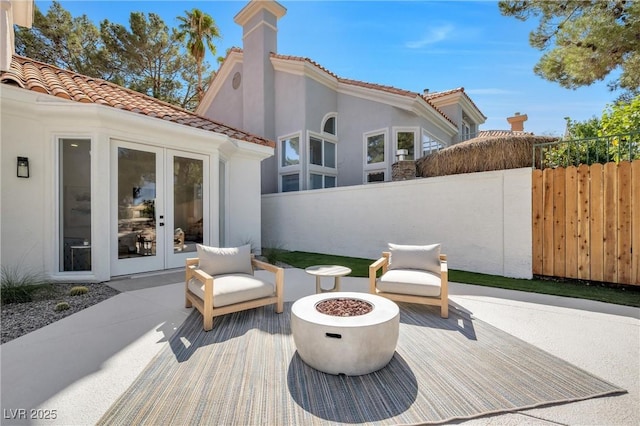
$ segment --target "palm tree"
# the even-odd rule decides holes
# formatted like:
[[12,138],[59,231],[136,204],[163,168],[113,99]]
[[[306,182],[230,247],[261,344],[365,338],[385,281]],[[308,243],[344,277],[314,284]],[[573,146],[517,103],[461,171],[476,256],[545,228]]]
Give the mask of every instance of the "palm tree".
[[188,37],[186,45],[189,54],[196,60],[197,78],[197,89],[198,101],[201,101],[204,95],[202,83],[202,71],[205,54],[205,43],[211,53],[216,55],[216,48],[213,42],[214,39],[221,38],[219,31],[214,19],[209,15],[195,8],[190,11],[185,11],[186,16],[180,16],[176,19],[180,20],[178,36],[179,40],[183,41]]

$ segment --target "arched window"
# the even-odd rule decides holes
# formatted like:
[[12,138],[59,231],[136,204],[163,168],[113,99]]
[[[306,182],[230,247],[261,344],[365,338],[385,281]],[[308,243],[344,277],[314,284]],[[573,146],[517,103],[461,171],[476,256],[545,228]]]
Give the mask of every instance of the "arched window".
[[335,136],[337,133],[337,129],[336,114],[327,114],[324,119],[322,126],[322,132],[325,133],[330,134]]

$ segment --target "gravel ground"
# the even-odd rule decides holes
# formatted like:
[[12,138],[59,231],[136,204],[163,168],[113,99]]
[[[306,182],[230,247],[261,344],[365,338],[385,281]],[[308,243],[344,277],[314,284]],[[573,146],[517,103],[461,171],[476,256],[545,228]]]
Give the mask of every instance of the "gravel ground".
[[[103,283],[55,283],[52,292],[48,293],[36,294],[32,302],[1,305],[0,310],[1,316],[0,320],[1,340],[2,344],[43,327],[107,299],[118,294],[120,292]],[[87,294],[76,296],[70,296],[69,291],[73,286],[85,285],[89,290]],[[65,301],[70,305],[70,309],[62,311],[54,311],[55,306],[61,301]],[[290,269],[290,265],[280,262],[275,262],[278,266]],[[260,260],[266,261],[265,257],[258,256]]]
[[[49,294],[37,294],[34,301],[25,303],[6,304],[1,306],[1,343],[3,344],[91,306],[118,294],[120,292],[105,284],[99,283],[80,284],[56,283]],[[84,285],[90,290],[85,295],[69,296],[69,291],[73,286]],[[70,309],[62,311],[54,311],[55,306],[61,301],[68,302]]]

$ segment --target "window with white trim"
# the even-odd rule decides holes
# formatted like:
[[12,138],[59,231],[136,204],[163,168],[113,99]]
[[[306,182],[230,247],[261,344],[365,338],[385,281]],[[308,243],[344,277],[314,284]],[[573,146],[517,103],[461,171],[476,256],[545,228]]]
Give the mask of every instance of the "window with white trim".
[[309,138],[309,180],[308,189],[316,189],[334,187],[336,186],[337,169],[336,168],[336,143],[332,141],[310,133]]
[[314,189],[331,188],[336,187],[336,176],[330,175],[326,175],[314,173],[310,173],[309,185],[309,189]]
[[465,141],[471,138],[471,128],[469,124],[465,121],[462,121],[461,130],[461,141]]
[[328,114],[325,118],[322,125],[322,132],[328,134],[333,135],[337,135],[337,118],[335,114]]
[[293,134],[278,139],[278,153],[279,185],[280,192],[300,191],[300,180],[302,155],[301,148],[301,139],[299,134]]
[[384,182],[385,180],[385,172],[383,171],[377,171],[373,172],[368,172],[366,175],[366,183]]
[[395,128],[394,131],[395,151],[397,154],[399,150],[406,150],[407,152],[404,158],[407,160],[416,160],[416,152],[417,130],[419,129],[413,128]]
[[60,196],[59,205],[59,272],[76,271],[92,271],[91,248],[92,226],[91,147],[92,142],[90,138],[58,138],[59,165],[59,192]]
[[424,130],[422,132],[422,155],[425,156],[438,151],[445,147],[445,144],[443,143],[428,132]]
[[336,164],[336,144],[330,141],[312,136],[311,135],[309,145],[309,160],[310,164],[328,168],[335,168]]
[[298,191],[300,190],[299,173],[293,173],[289,174],[285,174],[281,175],[281,192],[287,192]]
[[386,148],[385,135],[384,133],[374,134],[375,135],[366,136],[366,161],[369,165],[373,164],[384,163],[385,161],[385,154]]
[[387,172],[387,140],[388,132],[386,129],[366,133],[363,135],[364,143],[364,183],[378,182],[386,180]]
[[300,164],[300,138],[296,136],[280,140],[281,158],[280,167],[296,166]]

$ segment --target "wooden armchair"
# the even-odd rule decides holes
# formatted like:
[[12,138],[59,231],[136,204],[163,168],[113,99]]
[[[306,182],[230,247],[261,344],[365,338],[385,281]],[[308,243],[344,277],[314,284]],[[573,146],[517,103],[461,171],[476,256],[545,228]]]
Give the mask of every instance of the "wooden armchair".
[[[250,254],[250,246],[235,248],[217,248],[198,245],[198,258],[186,258],[185,288],[185,307],[195,307],[203,316],[203,327],[206,332],[213,328],[213,317],[276,303],[276,313],[283,313],[284,270],[274,265],[257,260]],[[270,282],[259,278],[253,274],[254,268],[264,269],[274,274],[274,281]]]
[[[440,306],[440,314],[442,318],[448,318],[448,275],[447,256],[440,253],[440,244],[425,246],[405,246],[390,244],[390,251],[384,252],[382,257],[369,266],[369,273],[370,293],[379,295],[395,301]],[[377,272],[382,268],[382,274],[378,279]]]

